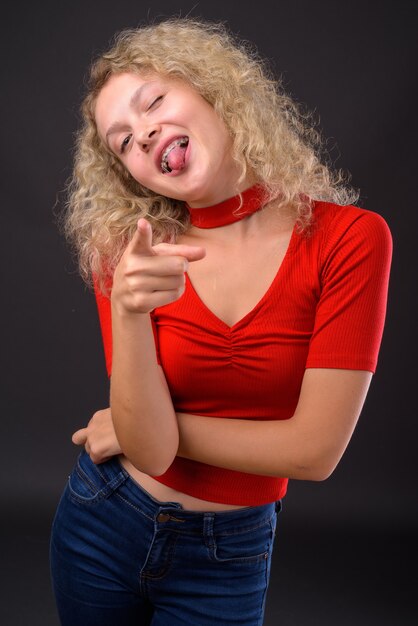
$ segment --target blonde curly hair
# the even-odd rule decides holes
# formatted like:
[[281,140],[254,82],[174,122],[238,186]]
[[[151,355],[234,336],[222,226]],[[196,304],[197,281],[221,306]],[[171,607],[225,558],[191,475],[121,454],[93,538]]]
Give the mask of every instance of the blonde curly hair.
[[210,23],[188,18],[172,18],[156,24],[122,31],[117,35],[111,48],[94,61],[90,69],[87,94],[81,107],[83,122],[77,135],[73,174],[67,188],[68,194],[67,210],[64,219],[64,232],[77,251],[81,275],[89,283],[95,278],[103,291],[128,241],[133,236],[139,216],[146,217],[152,224],[154,241],[173,241],[189,227],[189,214],[183,202],[161,196],[139,184],[105,145],[98,133],[94,111],[98,94],[111,75],[132,71],[144,75],[156,73],[165,77],[184,80],[212,105],[227,127],[232,137],[233,157],[241,170],[240,182],[249,174],[264,185],[270,198],[277,198],[277,209],[293,215],[302,230],[310,223],[312,200],[325,200],[343,204],[355,202],[357,196],[342,173],[333,171],[322,159],[322,141],[311,119],[283,90],[280,81],[274,79],[265,63],[250,44],[237,40],[221,23]]

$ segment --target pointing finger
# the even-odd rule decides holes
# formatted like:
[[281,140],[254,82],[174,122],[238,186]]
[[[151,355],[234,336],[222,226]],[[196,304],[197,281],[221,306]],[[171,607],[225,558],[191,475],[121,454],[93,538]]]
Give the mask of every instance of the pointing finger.
[[128,246],[127,250],[132,254],[137,254],[143,256],[182,256],[191,262],[202,259],[206,254],[205,248],[198,246],[193,246],[181,244],[174,244],[162,243],[152,246],[152,228],[149,222],[144,218],[138,219],[137,229]]
[[140,255],[145,256],[153,256],[154,254],[152,247],[152,228],[149,222],[143,218],[139,218],[137,225],[137,229],[130,242],[128,245],[128,248],[131,253]]

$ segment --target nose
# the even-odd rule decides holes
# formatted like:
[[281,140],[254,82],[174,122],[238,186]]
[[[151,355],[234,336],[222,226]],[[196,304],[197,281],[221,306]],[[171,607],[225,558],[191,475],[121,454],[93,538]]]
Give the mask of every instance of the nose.
[[143,151],[147,152],[149,149],[152,143],[157,137],[161,129],[158,124],[153,124],[153,125],[145,127],[140,128],[137,132],[135,138],[136,142]]

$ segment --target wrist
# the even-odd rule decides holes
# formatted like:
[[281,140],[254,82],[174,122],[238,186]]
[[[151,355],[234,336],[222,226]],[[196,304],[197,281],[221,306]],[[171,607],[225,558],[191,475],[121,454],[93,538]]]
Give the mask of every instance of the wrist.
[[117,317],[121,319],[131,320],[148,319],[151,311],[142,311],[134,310],[130,307],[126,307],[117,297],[111,297],[111,306],[112,318]]

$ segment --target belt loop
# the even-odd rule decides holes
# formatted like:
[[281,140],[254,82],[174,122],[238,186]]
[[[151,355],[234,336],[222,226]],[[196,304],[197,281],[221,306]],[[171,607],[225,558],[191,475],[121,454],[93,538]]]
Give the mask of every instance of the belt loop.
[[111,457],[107,462],[100,464],[96,465],[96,469],[106,484],[113,483],[113,481],[119,482],[119,484],[125,482],[129,475],[121,464],[115,463],[115,459]]
[[214,533],[213,533],[215,513],[213,512],[205,512],[203,515],[203,536],[206,547],[213,548],[214,546]]
[[129,475],[123,467],[115,465],[115,464],[112,458],[106,463],[100,464],[96,466],[97,471],[106,485],[105,489],[105,493],[109,493],[117,488],[124,483],[125,483]]

